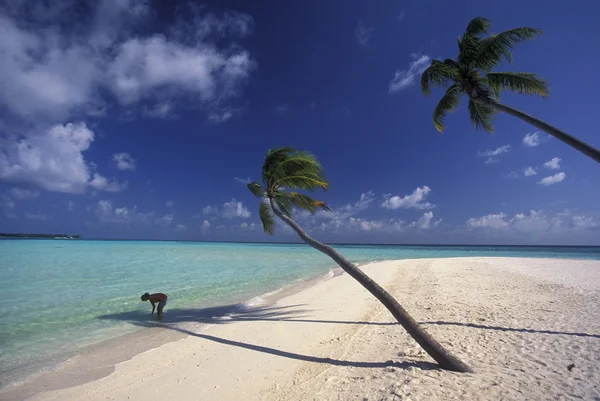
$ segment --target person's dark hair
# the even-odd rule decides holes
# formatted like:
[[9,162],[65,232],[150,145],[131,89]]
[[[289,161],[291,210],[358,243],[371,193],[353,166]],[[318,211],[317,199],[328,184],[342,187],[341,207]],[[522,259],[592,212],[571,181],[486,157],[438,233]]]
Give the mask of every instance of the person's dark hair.
[[141,296],[141,300],[144,301],[148,300],[150,295],[147,291],[146,293],[145,293]]

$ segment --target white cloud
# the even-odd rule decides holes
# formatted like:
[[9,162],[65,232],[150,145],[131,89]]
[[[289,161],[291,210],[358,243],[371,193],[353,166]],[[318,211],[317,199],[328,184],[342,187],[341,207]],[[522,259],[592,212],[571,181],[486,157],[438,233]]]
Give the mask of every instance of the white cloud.
[[544,164],[545,167],[551,169],[560,169],[560,165],[561,159],[557,157],[554,157],[549,161],[545,163]]
[[176,230],[179,231],[183,231],[187,230],[187,226],[183,224],[177,224],[176,226]]
[[468,227],[473,228],[487,228],[498,229],[503,228],[508,226],[508,224],[505,220],[506,216],[503,212],[498,214],[489,214],[489,215],[476,218],[470,218],[466,223]]
[[372,36],[374,29],[374,27],[369,26],[365,25],[362,21],[359,21],[355,30],[355,36],[358,43],[363,46],[367,46]]
[[246,184],[244,185],[251,183],[252,181],[250,177],[244,178],[234,177],[234,181],[235,181],[241,184]]
[[524,138],[523,139],[523,144],[528,147],[535,147],[541,144],[542,140],[539,133],[540,131],[535,132],[526,134]]
[[504,213],[494,214],[476,218],[470,218],[466,224],[469,229],[485,230],[491,232],[500,232],[506,235],[517,234],[524,234],[539,239],[549,238],[554,235],[557,238],[564,238],[564,234],[585,232],[587,230],[600,228],[600,218],[595,216],[576,214],[570,211],[566,211],[552,215],[548,215],[540,211],[532,210],[527,213],[520,213],[516,214],[511,218]]
[[431,58],[426,55],[419,56],[412,54],[413,60],[409,65],[407,70],[397,70],[394,77],[389,84],[389,92],[391,93],[400,91],[412,85],[415,81],[429,66],[431,62]]
[[40,192],[38,191],[19,188],[12,188],[9,190],[9,194],[15,199],[20,200],[37,198],[40,194]]
[[[410,224],[409,223],[409,227],[413,227],[424,230],[430,229],[432,224],[433,217],[433,212],[429,211],[430,212],[425,212],[422,217],[418,220]],[[432,225],[437,226],[441,221],[442,220],[438,220]]]
[[[254,63],[246,50],[225,40],[229,36],[246,36],[253,31],[253,18],[246,14],[227,12],[220,15],[207,14],[197,7],[193,13],[193,18],[186,19],[181,7],[174,25],[165,27],[164,34],[144,35],[138,27],[154,15],[146,0],[99,0],[83,12],[77,1],[52,2],[52,7],[37,3],[35,7],[26,3],[3,7],[0,19],[0,51],[3,61],[0,65],[0,105],[20,119],[56,123],[78,114],[101,115],[106,113],[107,101],[116,96],[122,104],[130,106],[139,101],[146,101],[143,107],[146,115],[160,117],[170,115],[175,101],[190,98],[194,101],[184,103],[210,111],[212,107],[220,107],[226,99],[236,95],[254,67]],[[151,109],[146,109],[147,102],[157,104]],[[78,29],[64,29],[76,25]]]
[[[373,204],[375,197],[374,192],[370,191],[361,195],[358,201],[344,205],[340,207],[332,207],[333,211],[320,213],[314,216],[307,213],[299,213],[297,218],[306,229],[326,232],[330,233],[347,234],[351,232],[373,232],[394,233],[403,232],[416,229],[421,230],[427,230],[440,224],[441,220],[433,221],[433,212],[426,212],[417,220],[411,223],[407,223],[398,218],[380,219],[370,219],[355,216],[365,211]],[[421,209],[424,204],[417,200],[413,199],[411,204],[418,204]],[[422,192],[424,188],[419,188]]]
[[243,218],[247,218],[251,216],[251,214],[241,201],[236,201],[236,199],[233,199],[229,202],[224,203],[221,214],[222,217],[231,219],[237,217]]
[[551,176],[546,177],[539,181],[538,183],[542,185],[547,186],[558,183],[564,180],[566,176],[567,175],[563,172],[559,172]]
[[537,172],[534,168],[530,166],[525,169],[524,170],[524,175],[527,177],[532,176],[537,174]]
[[174,202],[169,200],[170,201],[166,201],[166,203],[165,203],[167,207],[172,207],[174,206]]
[[153,222],[155,213],[154,211],[147,213],[139,213],[136,206],[131,208],[123,207],[115,208],[110,200],[99,200],[93,210],[99,222],[103,223],[126,224],[149,224]]
[[251,223],[249,224],[245,222],[244,222],[240,224],[240,228],[243,230],[250,231],[255,231],[257,228],[259,226],[255,223]]
[[411,208],[420,209],[429,209],[435,206],[429,203],[424,201],[431,190],[428,186],[418,187],[418,188],[414,190],[412,194],[402,197],[398,196],[386,197],[385,201],[380,205],[387,209]]
[[215,215],[219,213],[218,208],[208,205],[209,206],[204,207],[202,211],[202,214],[207,216],[214,215]]
[[162,217],[157,219],[157,223],[164,226],[170,226],[174,218],[174,217],[173,213],[162,216]]
[[216,111],[211,111],[208,116],[209,121],[216,124],[225,122],[233,117],[234,117],[234,111],[232,110],[214,110]]
[[24,215],[25,219],[30,220],[42,221],[46,221],[47,220],[47,216],[45,214],[39,213],[32,213],[26,212]]
[[494,150],[486,149],[486,150],[482,152],[481,151],[476,154],[480,157],[485,157],[486,159],[485,163],[488,164],[493,163],[498,161],[498,156],[507,153],[511,150],[511,146],[509,145],[504,145]]
[[160,34],[147,38],[130,38],[118,47],[116,56],[108,69],[108,73],[110,85],[122,104],[132,104],[143,99],[154,98],[166,88],[172,91],[194,95],[200,102],[205,103],[235,95],[239,85],[244,82],[253,66],[249,53],[242,50],[219,52],[214,47],[201,44],[191,47],[169,40]]
[[143,110],[143,115],[148,117],[157,118],[166,118],[172,116],[174,106],[172,102],[166,101],[159,101],[157,104],[150,108],[146,107]]
[[208,220],[204,220],[201,226],[201,229],[203,233],[207,233],[209,230],[211,226],[210,222]]
[[74,203],[73,201],[69,201],[67,204],[67,208],[70,212],[71,211],[74,209]]
[[117,153],[113,155],[113,159],[116,163],[116,167],[120,170],[130,170],[132,171],[136,169],[136,161],[131,157],[129,153],[123,152],[121,153]]
[[97,173],[92,176],[83,154],[90,146],[94,138],[94,133],[88,129],[85,123],[69,124],[63,125],[55,125],[45,132],[21,137],[14,136],[0,137],[0,182],[37,188],[49,191],[72,193],[83,193],[88,186],[99,190],[116,191],[124,189],[127,184],[112,183]]
[[98,173],[94,173],[92,180],[89,182],[89,186],[94,189],[102,191],[111,192],[120,192],[126,189],[128,184],[126,181],[122,183],[115,181],[110,181],[106,178],[102,176]]

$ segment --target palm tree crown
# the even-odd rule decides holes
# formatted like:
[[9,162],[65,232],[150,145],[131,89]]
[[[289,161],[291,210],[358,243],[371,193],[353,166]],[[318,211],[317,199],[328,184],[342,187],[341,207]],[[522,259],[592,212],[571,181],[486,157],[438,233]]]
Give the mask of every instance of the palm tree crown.
[[424,71],[421,78],[421,88],[425,95],[431,94],[431,85],[447,87],[447,90],[434,111],[433,120],[435,127],[443,133],[445,116],[449,112],[454,112],[458,106],[461,95],[466,94],[469,98],[469,111],[471,120],[476,128],[482,128],[493,134],[493,122],[496,109],[490,105],[490,101],[499,101],[501,90],[508,90],[522,94],[548,96],[549,90],[544,80],[532,73],[516,72],[490,72],[504,59],[510,63],[512,60],[511,49],[517,44],[541,34],[542,30],[524,27],[509,30],[496,35],[489,35],[490,21],[484,18],[478,17],[470,21],[465,32],[458,40],[459,53],[457,60],[448,58],[443,61],[433,60],[429,68]]
[[320,188],[326,190],[330,183],[325,179],[322,167],[314,155],[304,151],[297,151],[290,147],[274,148],[269,150],[266,155],[262,170],[262,183],[255,182],[248,184],[249,190],[256,196],[262,199],[259,212],[265,233],[274,234],[275,220],[273,214],[276,206],[285,216],[291,217],[294,207],[314,214],[319,210],[331,211],[325,203],[294,191],[295,189],[313,191]]

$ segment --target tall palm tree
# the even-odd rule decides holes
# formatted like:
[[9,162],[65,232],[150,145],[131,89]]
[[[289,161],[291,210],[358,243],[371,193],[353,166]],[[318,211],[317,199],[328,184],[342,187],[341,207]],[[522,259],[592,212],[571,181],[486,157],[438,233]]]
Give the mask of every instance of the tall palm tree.
[[285,148],[273,148],[267,152],[262,171],[262,183],[255,182],[248,184],[249,190],[261,200],[259,213],[265,233],[273,235],[275,227],[275,215],[292,228],[304,242],[330,257],[346,272],[361,284],[383,304],[418,343],[442,368],[460,372],[472,372],[466,364],[452,355],[425,331],[391,295],[333,248],[310,237],[292,218],[294,207],[315,214],[318,210],[330,211],[326,204],[293,190],[304,190],[327,189],[329,185],[323,174],[322,167],[316,158],[312,154],[287,147]]
[[470,21],[463,35],[458,40],[459,55],[457,59],[433,60],[431,64],[423,73],[421,79],[421,88],[425,95],[431,94],[431,85],[444,86],[447,90],[435,109],[433,116],[434,125],[442,133],[444,129],[444,121],[447,113],[455,111],[459,104],[461,94],[469,97],[468,107],[472,123],[478,128],[482,128],[492,133],[495,112],[500,111],[521,119],[526,122],[562,141],[600,163],[600,151],[557,128],[545,122],[499,102],[502,89],[528,95],[539,95],[546,98],[550,93],[545,81],[533,73],[515,72],[491,72],[504,59],[512,63],[511,49],[517,44],[541,34],[541,30],[525,27],[515,28],[496,35],[484,36],[490,27],[490,20],[479,17]]

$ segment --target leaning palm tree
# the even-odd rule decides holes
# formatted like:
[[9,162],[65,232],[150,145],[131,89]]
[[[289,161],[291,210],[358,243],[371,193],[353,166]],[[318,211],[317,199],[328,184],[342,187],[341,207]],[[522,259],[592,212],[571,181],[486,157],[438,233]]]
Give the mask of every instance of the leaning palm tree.
[[262,171],[262,183],[255,182],[248,184],[249,190],[261,200],[259,213],[265,233],[273,235],[275,227],[275,215],[292,228],[304,242],[330,257],[346,272],[361,284],[382,303],[417,342],[442,368],[460,372],[472,372],[467,365],[452,355],[425,331],[391,295],[353,264],[331,247],[312,238],[293,220],[292,215],[294,208],[309,212],[313,214],[320,210],[331,211],[325,203],[292,190],[304,190],[327,189],[329,185],[323,174],[321,165],[312,154],[287,148],[273,148],[267,152]]
[[444,86],[448,89],[435,109],[433,116],[434,126],[443,133],[446,114],[455,111],[459,104],[461,95],[467,95],[469,99],[468,107],[472,123],[478,128],[482,128],[493,134],[494,113],[500,111],[521,119],[526,122],[560,140],[600,163],[600,151],[557,128],[545,122],[499,102],[502,89],[528,95],[539,95],[546,98],[550,93],[545,81],[533,73],[517,72],[491,72],[505,58],[508,62],[512,62],[511,50],[515,45],[539,35],[542,31],[527,27],[516,28],[498,34],[485,37],[490,26],[490,20],[479,17],[470,21],[464,34],[458,40],[459,55],[457,59],[433,60],[431,64],[423,73],[421,79],[421,88],[425,95],[430,95],[432,85]]

